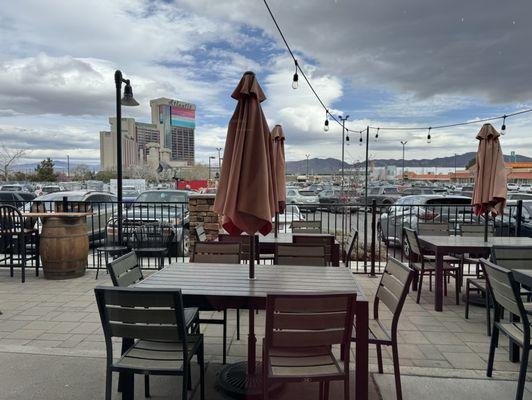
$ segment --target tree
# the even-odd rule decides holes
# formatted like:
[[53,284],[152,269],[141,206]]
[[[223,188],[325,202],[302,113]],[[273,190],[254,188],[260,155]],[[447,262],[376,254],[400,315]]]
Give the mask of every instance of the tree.
[[110,179],[115,179],[116,177],[116,171],[108,170],[100,170],[102,171],[98,171],[95,175],[95,179],[106,183],[109,183]]
[[94,173],[90,170],[88,166],[84,164],[79,164],[70,171],[70,177],[75,181],[84,181],[89,180],[94,178]]
[[6,183],[9,179],[10,172],[16,163],[27,154],[27,150],[23,149],[9,148],[4,145],[0,149],[0,165],[2,177]]
[[35,170],[35,180],[41,182],[54,182],[57,180],[57,176],[54,170],[54,162],[49,158],[47,158],[38,165]]
[[[202,164],[196,164],[193,166],[180,168],[179,174],[179,178],[183,179],[192,180],[203,180],[208,179],[209,174],[208,165]],[[214,174],[211,175],[214,176]]]
[[476,164],[476,157],[469,160],[469,161],[466,165],[465,167],[467,171],[468,168],[469,169]]

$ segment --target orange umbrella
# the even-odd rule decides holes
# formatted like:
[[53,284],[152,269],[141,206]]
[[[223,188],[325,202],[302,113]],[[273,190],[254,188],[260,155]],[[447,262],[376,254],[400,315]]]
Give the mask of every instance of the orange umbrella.
[[286,192],[285,169],[285,156],[284,145],[285,137],[283,129],[281,125],[277,124],[273,129],[271,133],[273,142],[274,160],[274,172],[276,191],[276,211],[280,213],[284,212],[286,205]]
[[222,225],[227,232],[232,235],[240,235],[243,231],[253,236],[257,231],[264,235],[268,234],[272,228],[272,219],[275,213],[275,189],[272,176],[273,172],[273,152],[269,129],[260,104],[266,98],[253,72],[246,72],[241,79],[231,96],[239,102],[229,123],[220,180],[214,206],[215,211],[223,216]]
[[499,140],[500,133],[490,124],[484,124],[480,130],[476,137],[479,141],[479,145],[476,158],[476,166],[475,183],[472,202],[475,215],[481,215],[490,210],[493,215],[498,215],[502,214],[507,195],[507,175],[504,163],[504,159]]

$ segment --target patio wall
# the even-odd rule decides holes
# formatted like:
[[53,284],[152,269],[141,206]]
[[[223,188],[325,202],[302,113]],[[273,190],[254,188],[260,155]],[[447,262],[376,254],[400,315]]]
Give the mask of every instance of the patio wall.
[[207,236],[207,240],[213,240],[217,239],[220,229],[219,216],[214,210],[215,194],[199,194],[189,196],[189,213],[190,223],[189,236],[191,249],[197,239],[196,230],[196,226],[202,223]]

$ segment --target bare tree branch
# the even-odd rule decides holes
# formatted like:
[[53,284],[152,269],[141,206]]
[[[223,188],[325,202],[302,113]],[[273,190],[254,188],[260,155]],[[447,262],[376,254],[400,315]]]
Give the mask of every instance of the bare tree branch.
[[0,173],[2,174],[2,178],[7,182],[9,178],[9,173],[19,160],[27,155],[28,151],[24,149],[9,148],[3,144],[0,149]]

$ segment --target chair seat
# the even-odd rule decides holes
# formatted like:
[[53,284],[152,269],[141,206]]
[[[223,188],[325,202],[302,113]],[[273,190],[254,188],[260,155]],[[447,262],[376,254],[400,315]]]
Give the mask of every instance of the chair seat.
[[498,322],[496,323],[500,330],[515,341],[522,346],[523,344],[524,335],[523,328],[523,324],[515,322],[513,323],[504,323]]
[[[127,369],[136,371],[137,373],[172,372],[180,372],[183,368],[183,354],[181,342],[171,342],[142,340],[138,340],[132,347],[128,349],[120,359],[113,363],[113,369]],[[193,356],[197,348],[201,341],[201,336],[191,336],[187,338],[187,346],[189,359]]]
[[326,347],[321,347],[317,348],[289,349],[271,348],[269,360],[269,377],[278,378],[290,378],[294,377],[303,378],[307,377],[309,378],[327,375],[337,375],[343,373],[343,369],[338,363],[330,348]]
[[[425,262],[424,265],[424,270],[427,271],[435,271],[436,267],[435,263],[429,262]],[[443,267],[444,271],[456,271],[459,267],[452,266],[452,265],[446,262],[444,262]],[[422,268],[422,264],[418,262],[412,262],[411,265],[412,268],[420,272]]]

